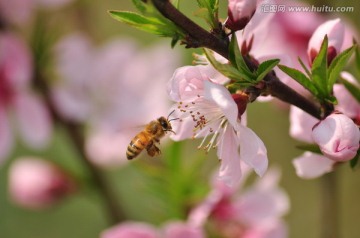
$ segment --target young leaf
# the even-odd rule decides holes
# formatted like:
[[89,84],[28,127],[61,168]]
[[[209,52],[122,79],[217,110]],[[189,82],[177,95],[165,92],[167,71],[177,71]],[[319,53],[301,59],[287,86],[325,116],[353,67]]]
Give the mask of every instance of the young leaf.
[[206,22],[210,25],[212,29],[218,28],[218,7],[219,3],[218,0],[197,0],[200,10],[201,13],[200,14],[198,10],[196,16],[199,16],[205,19]]
[[350,57],[354,51],[356,46],[355,45],[351,47],[342,52],[335,57],[329,67],[328,89],[329,94],[332,90],[333,86],[338,78],[341,72],[348,61]]
[[278,65],[279,69],[281,70],[295,80],[300,84],[306,89],[311,92],[314,96],[317,96],[319,94],[317,88],[316,88],[308,77],[300,71],[296,69],[288,67],[284,65]]
[[230,42],[229,49],[229,59],[232,64],[240,70],[244,72],[249,78],[252,78],[254,75],[250,70],[246,64],[239,48],[237,39],[235,34],[233,34]]
[[355,85],[344,79],[341,79],[341,83],[343,83],[346,88],[356,100],[360,103],[360,88],[356,87]]
[[[360,74],[360,47],[354,39],[353,41],[356,46],[355,55],[355,62],[358,73]],[[360,76],[358,80],[360,83]]]
[[223,64],[217,61],[212,52],[213,51],[207,50],[209,49],[204,49],[205,54],[210,63],[212,64],[214,68],[225,76],[236,81],[243,82],[241,81],[253,82],[253,80],[238,70],[233,66],[229,64]]
[[301,65],[305,72],[308,78],[311,78],[311,73],[308,68],[307,68],[303,62],[300,57],[298,57],[298,61]]
[[140,15],[136,13],[124,11],[109,11],[109,14],[115,19],[119,21],[130,25],[141,30],[154,34],[173,37],[175,33],[174,29],[171,28],[165,25],[157,19],[155,18],[151,18]]
[[256,81],[258,82],[262,80],[272,69],[281,61],[278,59],[272,59],[270,60],[269,60],[262,62],[259,66],[257,70],[257,77]]
[[350,161],[350,166],[353,170],[354,169],[356,165],[357,165],[360,158],[360,150],[358,150],[356,156],[352,159]]
[[136,8],[143,14],[147,11],[146,3],[145,3],[141,0],[132,0],[133,3]]
[[312,80],[318,91],[322,96],[324,96],[328,95],[327,84],[327,57],[328,39],[326,34],[325,36],[321,46],[320,51],[316,57],[315,58],[312,64]]

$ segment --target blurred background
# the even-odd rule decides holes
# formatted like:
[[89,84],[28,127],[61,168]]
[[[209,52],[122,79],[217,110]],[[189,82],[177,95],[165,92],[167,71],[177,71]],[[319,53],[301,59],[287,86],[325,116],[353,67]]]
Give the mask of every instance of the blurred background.
[[[0,14],[7,24],[3,29],[16,35],[27,45],[35,59],[35,75],[42,75],[51,86],[54,100],[62,114],[71,121],[83,125],[82,130],[88,138],[86,150],[105,174],[105,178],[116,193],[117,198],[130,220],[143,221],[158,225],[170,219],[185,219],[185,210],[200,201],[209,191],[209,178],[219,165],[214,151],[206,155],[195,148],[200,142],[186,141],[174,143],[166,138],[161,144],[162,154],[159,158],[151,158],[144,153],[135,160],[127,163],[125,157],[116,159],[119,151],[124,151],[134,132],[130,132],[123,137],[111,137],[107,132],[113,130],[121,130],[125,127],[144,124],[157,117],[168,113],[171,103],[166,98],[165,84],[178,66],[192,64],[192,51],[178,45],[171,51],[169,40],[142,32],[116,21],[109,16],[108,10],[135,10],[130,0],[106,0],[100,1],[80,0],[66,1],[49,6],[39,1],[31,7],[32,12],[21,21],[13,20],[11,14],[6,13],[17,6],[8,7],[14,1],[0,0]],[[15,117],[11,115],[10,123],[13,129],[14,144],[0,168],[0,238],[22,238],[99,237],[100,232],[109,227],[104,202],[96,187],[92,185],[88,169],[79,158],[80,154],[70,137],[74,136],[62,123],[52,122],[52,134],[46,137],[47,145],[40,147],[32,146],[22,140]],[[296,238],[308,237],[312,238],[319,237],[320,227],[320,179],[304,180],[296,176],[291,160],[303,153],[294,147],[300,143],[289,137],[288,107],[271,102],[256,102],[248,106],[248,124],[264,142],[268,150],[270,165],[275,165],[281,169],[282,175],[280,185],[288,194],[291,203],[290,212],[284,217],[289,229],[289,237]],[[9,173],[11,165],[20,157],[39,157],[52,161],[59,165],[77,181],[76,191],[53,206],[42,209],[24,209],[14,204],[9,194]],[[349,164],[343,164],[336,170],[339,208],[340,238],[358,238],[358,221],[360,217],[360,189],[360,174],[357,168],[351,169]],[[338,16],[347,21],[360,31],[360,4],[356,1],[302,1],[319,6],[354,6],[354,11],[337,15],[323,14],[325,18],[333,19]],[[180,9],[197,22],[203,22],[193,17],[196,2],[183,0]],[[85,95],[65,91],[71,88],[83,87],[83,80],[96,77]],[[227,1],[221,1],[220,16],[225,19]],[[121,75],[125,78],[120,85],[114,86],[112,78]],[[103,93],[105,99],[91,101],[96,92]],[[75,102],[80,103],[67,111],[66,106]],[[104,143],[116,149],[111,150],[98,141],[109,140]],[[35,84],[35,93],[41,95],[42,91]],[[111,92],[116,96],[107,98],[106,92]],[[121,108],[117,115],[112,106]],[[111,112],[112,118],[101,118]],[[92,153],[91,148],[97,148],[98,154]],[[123,63],[112,65],[111,60]],[[117,57],[108,52],[119,52]],[[35,127],[30,133],[38,133]],[[140,78],[138,83],[131,80]],[[75,81],[63,79],[67,77]]]

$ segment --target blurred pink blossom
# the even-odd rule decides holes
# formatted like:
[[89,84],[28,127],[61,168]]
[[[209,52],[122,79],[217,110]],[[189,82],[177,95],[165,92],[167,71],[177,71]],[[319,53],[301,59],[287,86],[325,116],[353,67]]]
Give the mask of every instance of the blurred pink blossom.
[[38,209],[45,208],[55,204],[57,202],[75,190],[75,185],[73,180],[63,171],[53,163],[38,158],[30,157],[25,157],[19,158],[11,165],[9,172],[9,193],[13,202],[25,208]]
[[30,91],[30,81],[32,78],[32,61],[30,53],[25,44],[17,37],[9,33],[1,33],[0,36],[0,130],[0,162],[4,160],[10,153],[13,143],[14,138],[10,122],[13,119],[16,123],[16,127],[21,138],[28,146],[36,149],[40,149],[47,145],[51,137],[52,126],[49,114],[44,103],[35,93]]
[[324,156],[307,151],[301,155],[295,158],[292,162],[295,168],[296,172],[297,175],[302,178],[307,179],[311,179],[319,177],[323,175],[332,171],[335,163],[337,163],[335,161],[331,160]]
[[313,128],[312,132],[312,136],[315,143],[319,145],[320,149],[324,155],[331,159],[335,161],[346,161],[352,159],[356,155],[358,148],[359,150],[360,132],[358,126],[348,117],[343,114],[333,113],[320,122]]
[[345,27],[339,18],[336,19],[327,21],[319,26],[315,31],[309,41],[308,50],[308,57],[311,65],[315,57],[316,57],[320,50],[321,45],[326,34],[328,38],[328,63],[330,63],[335,56],[341,52],[342,47],[345,34]]
[[[360,102],[357,101],[351,93],[347,90],[343,84],[335,84],[333,90],[336,97],[338,101],[338,104],[336,105],[336,109],[341,112],[343,113],[352,119],[356,122],[360,123]],[[341,77],[359,88],[360,88],[360,86],[358,82],[354,77],[354,76],[347,72],[341,72]]]
[[53,86],[53,99],[62,115],[67,119],[83,123],[88,126],[88,132],[86,146],[87,152],[94,163],[106,166],[120,164],[126,161],[125,154],[127,146],[135,134],[142,130],[143,126],[159,116],[167,116],[169,105],[168,97],[164,86],[176,67],[179,58],[177,53],[161,43],[150,48],[139,50],[134,41],[127,39],[115,39],[99,47],[95,47],[85,35],[79,34],[73,34],[64,38],[57,44],[55,51],[57,58],[57,71],[60,79]]
[[[239,117],[238,106],[229,92],[225,87],[217,83],[208,75],[202,70],[202,66],[186,66],[176,70],[168,85],[168,91],[171,98],[177,102],[176,111],[174,116],[181,119],[173,122],[173,128],[177,134],[170,137],[175,140],[188,138],[195,138],[204,137],[199,147],[207,151],[213,148],[217,148],[217,155],[221,161],[221,165],[219,173],[219,179],[223,180],[229,185],[233,185],[239,182],[241,175],[240,160],[244,161],[256,171],[260,176],[266,171],[268,162],[266,149],[260,138],[250,129],[240,123]],[[206,143],[208,137],[212,138]],[[238,149],[240,146],[240,154]]]
[[44,7],[48,9],[54,9],[60,7],[73,1],[74,0],[0,0],[0,14],[3,19],[7,22],[13,23],[19,25],[26,24],[31,21],[35,13],[35,10],[38,8]]
[[193,227],[189,224],[179,221],[174,222],[169,222],[161,227],[163,228],[158,229],[149,224],[137,222],[130,222],[122,223],[106,230],[101,233],[101,238],[205,238],[201,229]]
[[253,15],[255,12],[257,5],[257,1],[253,0],[229,0],[228,3],[228,17],[225,23],[225,26],[231,30],[234,31],[242,30],[250,20]]
[[[216,226],[212,229],[222,237],[230,238],[245,237],[261,238],[266,237],[274,237],[278,238],[287,237],[287,232],[285,224],[282,221],[281,217],[286,214],[289,208],[289,201],[285,192],[277,186],[280,174],[276,169],[270,169],[263,177],[247,188],[243,189],[238,195],[236,192],[237,188],[234,187],[230,188],[218,181],[213,184],[213,188],[208,196],[199,206],[192,210],[187,221],[199,227],[209,226],[205,224],[209,221],[212,226]],[[279,236],[270,236],[270,234],[276,234]]]

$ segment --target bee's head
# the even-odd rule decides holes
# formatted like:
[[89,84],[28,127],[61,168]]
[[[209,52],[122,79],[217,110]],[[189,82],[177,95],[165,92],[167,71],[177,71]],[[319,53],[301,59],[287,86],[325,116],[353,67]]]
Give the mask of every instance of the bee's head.
[[172,127],[169,121],[169,119],[168,121],[165,117],[161,117],[157,119],[160,124],[162,127],[164,131],[172,131]]

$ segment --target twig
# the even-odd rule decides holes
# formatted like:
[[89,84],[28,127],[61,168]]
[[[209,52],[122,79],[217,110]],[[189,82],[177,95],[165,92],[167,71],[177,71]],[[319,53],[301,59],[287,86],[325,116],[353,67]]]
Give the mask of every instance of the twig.
[[[151,0],[161,14],[173,22],[187,34],[192,39],[191,42],[196,42],[196,47],[203,47],[208,48],[228,59],[228,47],[227,40],[219,38],[202,28],[175,8],[169,0]],[[279,80],[272,70],[264,79],[265,85],[266,87],[262,90],[267,92],[271,95],[285,102],[298,107],[316,118],[321,119],[321,108],[286,85]],[[247,57],[244,58],[250,69],[256,69],[256,68]]]

